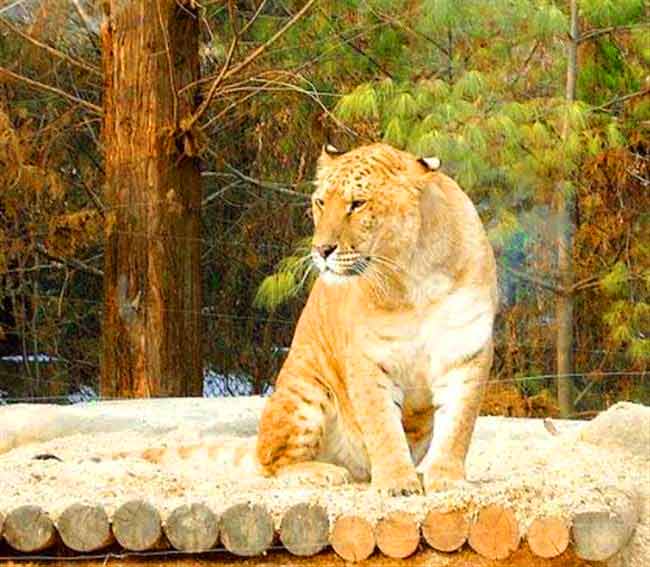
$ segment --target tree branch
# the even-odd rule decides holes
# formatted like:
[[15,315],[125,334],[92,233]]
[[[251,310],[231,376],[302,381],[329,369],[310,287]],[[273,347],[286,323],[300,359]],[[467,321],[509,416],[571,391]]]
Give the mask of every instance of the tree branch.
[[449,56],[449,52],[447,48],[431,37],[409,26],[395,17],[383,13],[370,7],[371,12],[379,19],[387,23],[392,24],[415,36],[423,39],[430,43],[444,54]]
[[[230,174],[226,174],[248,183],[265,189],[269,189],[277,192],[299,197],[305,201],[309,201],[309,196],[303,193],[289,189],[287,189],[285,185],[277,183],[265,181],[253,178],[245,174],[231,165],[227,163],[225,165]],[[219,158],[213,151],[208,148],[206,151],[214,157]],[[203,176],[217,175],[217,173],[209,172],[203,172]],[[298,187],[296,184],[287,184],[291,187]]]
[[589,287],[591,287],[594,282],[598,283],[600,279],[596,276],[591,276],[584,279],[574,283],[571,288],[571,291],[574,292],[580,291]]
[[76,103],[77,103],[102,116],[103,112],[101,107],[83,99],[81,99],[67,92],[47,84],[37,81],[16,73],[0,66],[0,75],[4,74],[14,79],[25,83],[37,89],[52,93]]
[[[232,94],[236,92],[249,92],[249,94],[239,100],[232,103],[202,125],[202,129],[206,129],[212,124],[220,119],[232,108],[261,92],[295,92],[310,97],[321,109],[326,115],[336,123],[338,127],[359,139],[360,134],[353,130],[343,123],[335,116],[331,112],[323,102],[319,98],[320,95],[335,96],[340,96],[333,93],[319,93],[314,85],[303,76],[294,74],[286,71],[285,74],[292,78],[296,78],[305,82],[311,87],[311,90],[303,88],[288,82],[273,79],[269,79],[258,77],[253,77],[243,82],[238,83],[234,88],[232,83],[226,88],[221,91],[222,94]],[[259,85],[255,87],[246,87],[247,82]],[[277,85],[277,87],[273,87],[269,85]]]
[[248,176],[235,168],[231,164],[226,164],[226,168],[241,180],[264,189],[268,189],[290,195],[299,197],[307,202],[310,199],[308,195],[289,189],[288,189],[281,184],[259,180]]
[[[235,180],[211,194],[203,199],[201,203],[201,207],[205,207],[213,201],[228,191],[228,190],[241,184],[241,180]],[[210,176],[211,172],[202,172],[202,176]]]
[[70,258],[64,258],[49,252],[43,244],[37,243],[36,246],[37,250],[50,259],[67,265],[73,268],[102,277],[103,277],[105,272],[78,260]]
[[638,28],[649,27],[650,23],[638,23],[640,24],[635,24],[616,26],[612,26],[604,28],[593,30],[587,33],[582,35],[577,41],[580,43],[591,40],[606,34],[615,33],[621,31],[627,31],[632,30]]
[[597,111],[606,111],[610,107],[621,103],[631,99],[650,94],[650,87],[623,96],[616,97],[605,103],[599,106],[593,108],[592,110]]
[[237,33],[237,36],[241,37],[254,23],[258,18],[266,4],[267,0],[262,0],[251,17],[246,23],[242,29]]
[[100,49],[97,43],[96,39],[97,33],[93,30],[91,20],[89,16],[83,7],[78,0],[71,0],[84,27],[89,40],[97,52],[100,52]]
[[67,62],[86,71],[101,77],[102,73],[98,68],[82,60],[78,59],[59,50],[43,42],[31,35],[23,31],[18,27],[3,18],[0,18],[0,23],[14,33],[37,47],[46,51],[55,57],[59,59]]
[[190,116],[186,123],[182,124],[182,128],[188,132],[205,111],[211,102],[218,88],[221,83],[230,64],[240,35],[236,35],[232,41],[224,63],[218,75],[213,82],[206,97],[200,105],[195,113]]
[[[315,2],[317,0],[308,0],[304,6],[279,30],[263,44],[254,49],[245,59],[224,73],[220,80],[222,81],[233,75],[238,73],[247,67],[261,55],[296,23],[297,23]],[[206,77],[182,88],[182,91],[194,85],[212,81],[215,77],[214,75],[210,77]],[[220,72],[216,78],[219,78]]]
[[527,273],[505,266],[506,271],[519,279],[527,282],[552,292],[559,295],[565,294],[565,290],[561,287],[555,284],[547,282],[537,277]]
[[18,6],[27,0],[15,0],[14,2],[1,8],[0,9],[0,14],[4,13]]
[[317,0],[308,0],[304,6],[277,32],[268,40],[263,44],[257,48],[247,57],[240,63],[227,72],[224,78],[228,78],[230,76],[239,72],[249,65],[260,56],[296,23],[297,23],[315,2]]
[[528,66],[539,46],[540,43],[538,39],[533,45],[523,63],[518,73],[509,81],[508,86],[513,88],[519,80],[523,75],[527,69]]
[[364,57],[380,71],[387,77],[390,79],[394,78],[392,74],[383,66],[370,55],[361,48],[357,46],[352,42],[347,43],[352,49],[363,57]]

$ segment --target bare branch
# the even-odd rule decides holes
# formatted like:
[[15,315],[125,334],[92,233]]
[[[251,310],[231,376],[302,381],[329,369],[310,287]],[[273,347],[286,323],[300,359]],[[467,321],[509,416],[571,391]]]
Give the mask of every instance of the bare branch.
[[82,60],[78,59],[59,50],[43,42],[31,35],[25,32],[5,19],[0,18],[0,23],[17,35],[18,35],[30,43],[46,51],[57,58],[67,62],[74,66],[75,66],[101,77],[102,73],[98,68]]
[[641,183],[644,188],[650,187],[650,178],[647,178],[643,177],[632,170],[628,168],[626,168],[626,172],[640,183]]
[[0,75],[4,74],[14,79],[25,83],[37,89],[52,93],[71,101],[77,103],[98,114],[103,114],[103,110],[101,107],[90,102],[79,98],[67,92],[47,84],[37,81],[16,73],[0,66]]
[[33,36],[25,32],[18,27],[9,22],[3,18],[0,18],[0,24],[1,24],[33,45],[48,52],[51,55],[85,71],[101,77],[102,73],[98,68],[84,61],[57,49],[46,43],[44,43]]
[[509,267],[505,267],[506,271],[519,279],[527,282],[532,284],[536,286],[547,290],[559,295],[564,294],[565,290],[561,287],[555,284],[547,282],[537,277],[527,273],[519,271]]
[[[201,207],[205,207],[212,202],[228,191],[228,190],[241,184],[241,180],[235,180],[211,194],[203,199],[201,203]],[[213,172],[202,172],[202,176],[209,176],[209,174]]]
[[51,260],[65,264],[75,269],[81,270],[98,276],[103,278],[104,274],[103,271],[96,268],[76,259],[60,257],[60,256],[50,253],[44,245],[37,242],[36,247],[40,252]]
[[[255,49],[242,61],[224,73],[222,81],[238,73],[247,67],[259,57],[294,25],[298,22],[309,9],[314,4],[316,0],[308,0],[302,8],[279,30],[263,44],[259,46]],[[196,84],[212,81],[214,76],[210,77],[206,77],[194,83]]]
[[[236,178],[247,183],[266,189],[293,196],[298,197],[306,201],[308,201],[310,197],[303,193],[286,188],[288,187],[299,187],[295,184],[283,184],[260,180],[251,177],[227,163],[226,167],[231,174],[225,174]],[[213,151],[208,148],[205,151],[216,158],[220,158]],[[203,176],[214,175],[218,174],[211,172],[204,172]],[[208,202],[214,198],[212,195],[206,199]],[[231,185],[226,186],[228,189]]]
[[91,18],[86,12],[84,8],[78,0],[71,0],[80,19],[86,31],[88,37],[94,48],[98,51],[100,51],[96,38],[97,34],[93,28]]
[[190,116],[186,123],[182,125],[185,131],[189,131],[192,127],[205,111],[211,102],[227,71],[231,62],[239,37],[237,34],[232,41],[224,63],[218,75],[213,82],[206,97],[202,102],[195,113]]
[[190,130],[192,127],[205,111],[211,102],[220,84],[221,84],[230,65],[236,48],[241,37],[253,24],[259,16],[267,0],[262,0],[253,15],[240,31],[235,34],[227,53],[225,61],[219,73],[213,82],[206,97],[197,110],[190,118],[184,128],[186,130]]
[[392,79],[395,77],[390,72],[375,59],[361,48],[356,45],[352,42],[347,43],[350,47],[350,48],[360,55],[365,58],[385,75],[388,79]]
[[106,218],[106,208],[99,197],[82,179],[81,184],[85,192],[87,193],[102,217],[102,218]]
[[299,197],[306,201],[310,200],[309,196],[303,193],[289,189],[281,184],[277,183],[264,181],[249,177],[245,174],[231,165],[226,163],[226,168],[241,180],[261,188],[267,189],[286,194]]
[[316,64],[328,56],[331,52],[335,51],[341,47],[348,45],[353,41],[364,36],[371,31],[390,25],[388,22],[381,22],[373,25],[358,27],[359,32],[336,43],[328,43],[326,48],[320,51],[320,53],[315,57],[307,61],[294,69],[295,72],[299,72]]
[[67,267],[63,264],[55,261],[55,262],[48,264],[38,264],[30,267],[10,269],[5,270],[3,273],[11,274],[14,273],[24,273],[37,272],[42,270],[61,269]]
[[2,8],[0,8],[0,14],[2,14],[18,6],[27,0],[17,0],[12,3]]
[[[229,104],[216,115],[209,119],[201,128],[205,130],[226,115],[228,111],[261,92],[296,92],[310,97],[321,109],[327,116],[335,122],[337,126],[357,138],[363,137],[361,135],[340,121],[327,107],[320,99],[321,95],[336,97],[341,96],[334,93],[323,93],[318,91],[314,84],[301,75],[287,71],[281,72],[272,71],[262,75],[284,75],[304,82],[312,88],[306,89],[292,83],[271,78],[263,78],[263,76],[253,77],[238,83],[231,83],[219,93],[223,95],[233,94],[237,92],[248,92],[246,96]],[[247,86],[248,82],[259,86]]]
[[236,34],[240,37],[251,27],[258,18],[266,4],[267,0],[262,0],[251,17],[246,23],[243,28]]
[[571,288],[572,291],[575,292],[583,290],[593,286],[592,284],[600,282],[598,276],[591,276],[584,279],[574,283]]
[[[320,94],[314,85],[301,76],[298,76],[298,78],[308,83],[312,90],[307,90],[288,82],[273,80],[266,80],[266,84],[276,84],[282,87],[286,90],[291,90],[310,97],[333,122],[340,128],[357,138],[360,137],[359,133],[350,128],[338,119],[327,107],[320,99]],[[266,90],[272,90],[274,89],[265,87]],[[337,96],[332,94],[329,96]]]
[[222,119],[231,109],[235,107],[258,94],[263,91],[263,87],[260,87],[255,90],[249,93],[245,96],[240,99],[233,102],[228,105],[213,117],[201,127],[202,131],[206,129],[212,124]]

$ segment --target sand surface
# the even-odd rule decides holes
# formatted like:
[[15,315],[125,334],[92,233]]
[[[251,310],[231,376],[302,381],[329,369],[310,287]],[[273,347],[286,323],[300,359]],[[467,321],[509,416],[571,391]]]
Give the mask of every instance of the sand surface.
[[[145,449],[169,446],[228,444],[252,444],[255,425],[263,399],[237,399],[94,403],[84,407],[44,409],[37,413],[33,407],[0,407],[0,436],[5,452],[0,455],[0,512],[6,512],[22,504],[40,504],[54,519],[73,502],[102,503],[109,514],[127,499],[146,498],[156,505],[164,518],[178,505],[201,500],[218,513],[233,504],[248,501],[266,504],[278,522],[285,508],[302,501],[323,503],[333,517],[343,513],[354,513],[374,520],[395,509],[410,511],[421,520],[430,507],[453,509],[465,508],[473,515],[482,504],[499,503],[514,508],[523,535],[536,516],[549,515],[570,518],[576,511],[616,507],[617,499],[638,498],[640,503],[640,523],[628,548],[608,564],[613,566],[646,567],[650,556],[650,408],[626,403],[618,404],[590,423],[554,421],[554,427],[546,428],[542,420],[480,417],[467,461],[468,482],[454,490],[432,496],[384,498],[364,484],[353,484],[329,489],[259,477],[228,465],[199,451],[187,460],[174,458],[162,463],[151,463],[140,456]],[[35,460],[36,455],[54,455],[57,459]],[[63,436],[38,441],[52,436],[51,427]]]

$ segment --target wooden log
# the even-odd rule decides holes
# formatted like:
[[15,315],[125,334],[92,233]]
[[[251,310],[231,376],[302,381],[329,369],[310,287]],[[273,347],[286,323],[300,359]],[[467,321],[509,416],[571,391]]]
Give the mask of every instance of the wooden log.
[[576,555],[583,559],[591,561],[604,561],[612,557],[624,548],[628,542],[638,522],[639,510],[638,497],[624,495],[620,492],[616,498],[611,500],[611,508],[578,512],[573,518],[571,531]]
[[119,507],[115,512],[112,519],[113,532],[119,544],[126,549],[132,551],[142,551],[154,549],[160,546],[163,536],[160,516],[157,510],[148,502],[141,500],[132,500]]
[[38,506],[26,505],[17,508],[8,513],[4,523],[3,534],[6,541],[12,548],[18,551],[29,553],[41,551],[53,545],[57,541],[55,527],[48,515]]
[[63,542],[70,549],[80,552],[92,552],[108,546],[115,540],[111,531],[109,519],[103,508],[98,505],[88,505],[75,503],[65,509],[56,522],[56,527]]
[[378,522],[376,530],[376,539],[378,548],[387,556],[393,558],[405,558],[413,554],[417,549],[420,539],[420,531],[417,523],[411,514],[399,511],[390,514]]
[[570,539],[570,533],[568,525],[566,521],[557,517],[541,517],[535,519],[530,526],[526,536],[529,547],[534,554],[544,558],[552,558],[561,555],[567,549]]
[[354,516],[343,516],[336,519],[330,538],[330,542],[335,552],[346,561],[356,562],[365,560],[373,553],[376,543],[373,527],[368,521],[360,517]]
[[301,556],[311,556],[320,552],[328,545],[330,525],[327,511],[321,506],[317,504],[312,505],[304,503],[300,503],[289,508],[284,514],[281,521],[279,536],[282,543],[287,550],[294,555]]
[[226,549],[237,556],[254,556],[262,554],[270,548],[273,542],[274,532],[273,522],[270,514],[261,506],[253,504],[239,504],[231,507],[225,511],[221,518],[221,540]]
[[512,510],[496,505],[490,505],[480,510],[477,520],[470,527],[468,541],[473,550],[489,559],[505,559],[518,548],[520,539],[517,520]]
[[454,511],[442,512],[433,510],[428,513],[422,526],[422,531],[424,538],[433,549],[440,551],[450,552],[461,548],[467,540],[470,526],[464,511]]
[[0,514],[0,542],[2,539],[3,535],[4,517],[3,513],[1,511]]
[[191,552],[202,552],[211,549],[217,545],[219,534],[218,517],[203,503],[194,503],[190,505],[181,505],[174,510],[165,522],[164,531],[174,549]]

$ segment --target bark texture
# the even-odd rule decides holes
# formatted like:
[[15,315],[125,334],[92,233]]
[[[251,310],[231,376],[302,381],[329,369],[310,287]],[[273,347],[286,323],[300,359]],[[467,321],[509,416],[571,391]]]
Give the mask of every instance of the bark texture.
[[194,88],[178,91],[199,77],[198,37],[198,18],[192,3],[175,0],[111,0],[106,2],[102,37],[105,80],[104,123],[107,223],[104,290],[103,353],[100,394],[112,397],[184,396],[201,394],[202,384],[200,337],[201,284],[200,279],[200,217],[201,181],[191,133],[182,132],[180,126],[196,107]]

